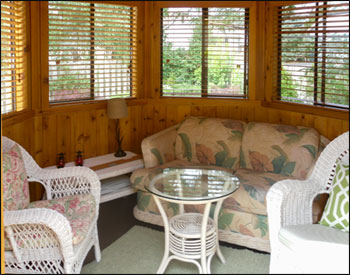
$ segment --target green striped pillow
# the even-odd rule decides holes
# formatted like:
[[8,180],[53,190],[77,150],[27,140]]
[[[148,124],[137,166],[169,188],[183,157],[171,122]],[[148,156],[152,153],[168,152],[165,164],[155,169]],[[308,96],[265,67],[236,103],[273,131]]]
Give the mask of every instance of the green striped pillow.
[[336,173],[333,182],[333,189],[331,190],[329,198],[326,205],[321,219],[319,223],[328,226],[336,228],[349,233],[349,164],[339,161],[338,160],[336,168]]

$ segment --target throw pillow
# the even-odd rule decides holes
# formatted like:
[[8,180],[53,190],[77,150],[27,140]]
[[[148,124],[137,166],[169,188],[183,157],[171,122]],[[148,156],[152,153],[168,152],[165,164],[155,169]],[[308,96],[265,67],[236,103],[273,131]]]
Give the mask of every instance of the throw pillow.
[[338,161],[336,168],[335,176],[333,182],[333,189],[332,189],[320,222],[320,224],[336,228],[349,233],[349,164],[344,162]]
[[16,144],[8,151],[3,153],[3,206],[5,210],[20,210],[26,208],[29,204],[30,201],[29,196],[29,189],[27,177],[23,160],[19,146]]

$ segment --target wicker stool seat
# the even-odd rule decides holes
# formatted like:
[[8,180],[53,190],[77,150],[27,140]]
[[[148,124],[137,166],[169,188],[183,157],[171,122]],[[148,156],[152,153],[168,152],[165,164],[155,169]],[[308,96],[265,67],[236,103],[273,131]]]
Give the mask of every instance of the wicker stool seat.
[[[201,230],[203,215],[196,213],[185,213],[187,214],[178,215],[171,218],[169,222],[170,228],[170,240],[170,246],[169,248],[172,253],[178,256],[190,259],[201,259]],[[206,238],[206,256],[208,256],[215,253],[215,249],[217,244],[217,237],[215,224],[212,218],[208,218]]]

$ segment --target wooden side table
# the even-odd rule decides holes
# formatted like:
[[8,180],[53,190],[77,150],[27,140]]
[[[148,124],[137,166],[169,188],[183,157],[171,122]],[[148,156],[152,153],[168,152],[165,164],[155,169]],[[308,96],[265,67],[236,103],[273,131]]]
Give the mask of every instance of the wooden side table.
[[[112,200],[122,197],[127,196],[136,192],[137,190],[131,187],[130,182],[129,176],[127,175],[137,169],[144,168],[144,163],[142,155],[136,154],[132,152],[126,151],[127,155],[124,157],[116,158],[113,153],[95,157],[91,158],[85,159],[84,160],[83,166],[88,167],[95,171],[99,178],[101,182],[101,198],[100,203],[106,202]],[[65,163],[65,167],[71,167],[76,166],[74,162]],[[57,169],[57,166],[51,166],[44,169]]]

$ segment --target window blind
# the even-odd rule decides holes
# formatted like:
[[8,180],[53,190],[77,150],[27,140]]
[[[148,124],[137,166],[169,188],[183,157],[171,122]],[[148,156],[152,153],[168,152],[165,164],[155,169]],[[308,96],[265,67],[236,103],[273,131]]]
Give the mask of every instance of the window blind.
[[79,100],[94,99],[106,99],[114,97],[133,97],[136,92],[137,76],[136,65],[137,61],[136,22],[137,9],[132,7],[111,4],[91,3],[83,1],[48,1],[49,23],[49,99],[50,103]]
[[26,68],[27,64],[26,43],[26,3],[23,1],[1,1],[1,114],[7,114],[16,111],[20,111],[25,109],[27,104],[27,72]]
[[275,11],[274,33],[275,45],[273,61],[275,65],[273,80],[273,99],[290,102],[347,109],[349,108],[349,5],[347,1],[319,1],[308,3],[278,7]]
[[218,8],[211,7],[207,8],[163,8],[161,14],[161,29],[162,33],[161,52],[161,84],[163,96],[217,97],[241,97],[246,98],[248,94],[248,65],[249,9],[243,8]]

